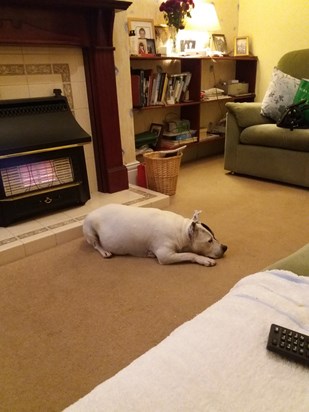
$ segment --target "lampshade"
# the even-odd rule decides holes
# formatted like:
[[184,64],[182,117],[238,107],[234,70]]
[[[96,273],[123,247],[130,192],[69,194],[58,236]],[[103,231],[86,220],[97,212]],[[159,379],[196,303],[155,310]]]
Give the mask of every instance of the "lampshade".
[[195,6],[191,13],[192,17],[187,19],[186,24],[186,30],[203,31],[201,30],[212,31],[219,30],[221,29],[214,3],[207,2],[206,0],[195,0]]

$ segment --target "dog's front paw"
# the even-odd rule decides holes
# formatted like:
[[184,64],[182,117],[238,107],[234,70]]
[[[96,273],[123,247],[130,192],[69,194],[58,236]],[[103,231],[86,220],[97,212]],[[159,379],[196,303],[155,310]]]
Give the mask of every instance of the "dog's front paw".
[[206,257],[202,256],[198,256],[197,263],[208,267],[216,265],[216,261],[213,259]]
[[102,255],[104,258],[108,258],[112,257],[112,253],[107,251],[104,251],[103,250]]

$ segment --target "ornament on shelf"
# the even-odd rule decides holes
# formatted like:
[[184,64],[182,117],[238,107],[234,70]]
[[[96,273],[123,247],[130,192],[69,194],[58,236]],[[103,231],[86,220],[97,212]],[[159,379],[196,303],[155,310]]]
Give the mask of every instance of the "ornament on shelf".
[[159,10],[164,13],[164,18],[167,24],[170,28],[171,38],[173,43],[172,46],[172,52],[176,52],[176,40],[178,31],[184,29],[186,24],[186,19],[191,17],[191,10],[195,7],[194,0],[167,0],[162,2],[160,6]]

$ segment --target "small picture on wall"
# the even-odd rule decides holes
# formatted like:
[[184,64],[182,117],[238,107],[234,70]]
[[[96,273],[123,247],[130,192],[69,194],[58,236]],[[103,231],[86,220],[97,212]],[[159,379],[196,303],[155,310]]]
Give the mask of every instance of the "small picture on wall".
[[247,37],[237,37],[235,38],[234,47],[234,55],[237,56],[244,56],[249,55],[249,38]]

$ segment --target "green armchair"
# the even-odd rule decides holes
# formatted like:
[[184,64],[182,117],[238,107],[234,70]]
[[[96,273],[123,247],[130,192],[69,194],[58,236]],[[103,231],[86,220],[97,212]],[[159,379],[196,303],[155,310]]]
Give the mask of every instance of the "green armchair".
[[[277,127],[275,121],[261,114],[262,103],[226,103],[227,113],[226,136],[225,145],[224,168],[232,172],[247,175],[273,180],[305,187],[309,187],[309,129],[297,129],[291,130]],[[278,62],[277,69],[293,77],[309,79],[309,48],[286,53]]]

